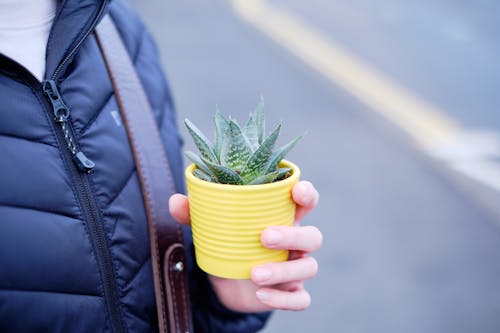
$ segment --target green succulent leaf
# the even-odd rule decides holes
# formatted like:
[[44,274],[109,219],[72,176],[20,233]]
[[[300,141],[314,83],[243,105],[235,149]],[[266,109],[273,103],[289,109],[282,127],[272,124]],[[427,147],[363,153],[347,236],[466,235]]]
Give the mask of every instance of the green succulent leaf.
[[268,161],[264,171],[266,173],[272,172],[278,168],[278,165],[281,161],[292,148],[302,139],[303,135],[301,135],[282,147],[277,150],[274,152],[272,154]]
[[274,171],[274,172],[264,175],[258,177],[247,183],[247,185],[253,185],[270,183],[274,181],[279,175],[279,171]]
[[257,124],[252,114],[250,114],[249,118],[244,128],[243,129],[243,133],[246,137],[250,145],[252,152],[253,152],[257,149],[259,145],[259,141]]
[[195,176],[200,179],[205,181],[212,182],[216,182],[216,179],[212,176],[206,173],[199,169],[195,169],[193,172],[194,176]]
[[220,162],[220,154],[222,145],[228,126],[229,122],[227,118],[217,109],[217,110],[214,117],[215,129],[215,154],[219,160]]
[[199,168],[199,169],[208,174],[211,174],[211,171],[201,159],[199,156],[194,153],[190,151],[186,151],[185,154],[187,158]]
[[250,148],[250,144],[239,126],[234,120],[230,119],[228,125],[225,137],[221,149],[220,159],[222,165],[228,167],[233,170],[240,172],[252,154],[252,149]]
[[202,160],[207,166],[215,176],[216,180],[220,183],[225,184],[244,185],[244,181],[242,177],[237,173],[231,169],[225,166],[220,165],[212,162],[202,157]]
[[275,179],[276,180],[280,180],[285,179],[290,176],[292,169],[293,168],[279,168],[277,172],[279,173]]
[[259,144],[262,144],[264,140],[265,134],[265,125],[264,104],[264,100],[262,96],[261,97],[259,103],[256,108],[254,112],[253,117],[256,123],[258,140]]
[[252,155],[243,169],[241,176],[248,181],[257,177],[263,174],[269,159],[271,157],[273,149],[280,132],[281,126],[282,125],[278,125],[277,127],[261,145]]
[[194,141],[200,152],[203,157],[209,160],[214,162],[218,162],[218,158],[216,157],[211,143],[204,135],[193,123],[187,119],[185,119],[185,124]]

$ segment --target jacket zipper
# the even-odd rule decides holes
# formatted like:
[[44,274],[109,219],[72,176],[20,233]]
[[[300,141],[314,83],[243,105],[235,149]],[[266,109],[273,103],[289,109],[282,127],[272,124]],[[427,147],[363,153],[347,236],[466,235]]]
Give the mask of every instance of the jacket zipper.
[[57,141],[63,153],[63,157],[70,170],[71,177],[75,185],[77,197],[80,203],[84,220],[87,227],[102,281],[104,300],[108,315],[111,332],[126,332],[121,313],[121,307],[111,253],[107,241],[107,237],[101,219],[99,209],[96,203],[88,175],[96,165],[79,149],[70,120],[70,110],[64,102],[56,84],[58,76],[86,39],[94,29],[106,6],[107,1],[103,1],[95,18],[88,30],[84,35],[59,64],[50,79],[42,82],[42,91],[51,106],[47,110],[52,109],[52,115],[48,116],[53,120]]
[[50,117],[53,121],[57,139],[63,153],[63,157],[66,163],[69,167],[71,176],[76,189],[76,193],[81,206],[83,217],[86,223],[92,245],[101,276],[103,287],[103,294],[107,310],[110,320],[111,332],[125,332],[120,311],[120,303],[114,268],[112,261],[110,250],[107,243],[107,238],[102,223],[98,207],[94,197],[88,175],[94,166],[94,163],[86,157],[84,153],[79,150],[73,132],[72,126],[69,120],[70,110],[65,104],[53,80],[43,82],[43,92],[52,106],[52,116]]

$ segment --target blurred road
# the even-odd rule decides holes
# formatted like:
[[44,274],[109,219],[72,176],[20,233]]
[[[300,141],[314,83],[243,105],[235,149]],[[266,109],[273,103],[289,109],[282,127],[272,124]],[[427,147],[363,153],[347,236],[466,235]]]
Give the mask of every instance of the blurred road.
[[[358,0],[264,1],[197,0],[143,1],[132,1],[158,41],[164,65],[172,86],[180,121],[187,116],[207,132],[212,131],[211,117],[217,104],[222,112],[244,121],[262,94],[265,99],[269,125],[283,121],[281,144],[307,130],[307,135],[288,157],[300,165],[305,179],[313,180],[322,195],[320,205],[303,223],[318,225],[324,233],[325,245],[317,254],[321,273],[308,284],[314,303],[306,312],[277,312],[264,332],[364,332],[383,333],[500,332],[500,188],[498,183],[500,159],[500,95],[497,91],[500,84],[499,4],[492,1],[459,2],[426,0],[412,3],[390,0],[371,2]],[[337,64],[340,69],[317,64],[330,53],[350,56]],[[384,97],[380,103],[371,90],[382,91]],[[344,76],[346,68],[355,69],[358,75]],[[193,147],[183,128],[187,148]],[[304,30],[316,32],[314,36],[300,33]],[[307,50],[323,50],[306,55]],[[296,33],[296,38],[290,39],[290,32]],[[349,58],[356,60],[353,68]]]

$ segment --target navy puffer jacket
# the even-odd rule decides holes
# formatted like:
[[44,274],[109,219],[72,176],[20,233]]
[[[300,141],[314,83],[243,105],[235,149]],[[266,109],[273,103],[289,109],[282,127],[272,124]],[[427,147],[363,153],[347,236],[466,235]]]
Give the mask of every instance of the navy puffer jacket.
[[[42,84],[23,67],[7,57],[0,55],[0,332],[110,332],[114,326],[120,332],[151,332],[157,330],[152,273],[145,213],[134,164],[124,128],[121,122],[112,88],[92,30],[103,15],[109,12],[117,25],[143,84],[160,129],[179,193],[184,190],[182,171],[181,144],[169,91],[158,61],[157,51],[150,35],[133,11],[121,2],[65,0],[58,12],[48,42],[46,58],[46,84],[52,83],[53,93],[60,95],[70,112],[64,127],[74,139],[74,146],[68,147],[61,124],[56,121],[48,95],[44,93]],[[263,326],[268,314],[243,314],[227,310],[218,301],[206,277],[193,262],[191,234],[185,229],[186,247],[190,250],[189,273],[194,320],[198,332],[254,332]],[[81,171],[73,158],[72,149],[82,153],[96,164],[90,175]]]

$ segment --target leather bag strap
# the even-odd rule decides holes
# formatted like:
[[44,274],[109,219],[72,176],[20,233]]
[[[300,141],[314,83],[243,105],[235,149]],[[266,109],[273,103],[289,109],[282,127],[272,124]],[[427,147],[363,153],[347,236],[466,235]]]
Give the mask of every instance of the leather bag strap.
[[159,328],[161,333],[189,333],[193,332],[190,310],[186,266],[186,258],[181,228],[169,213],[168,202],[170,195],[176,192],[168,161],[152,111],[141,83],[119,33],[110,16],[106,14],[96,28],[95,34],[104,59],[127,132],[139,178],[147,216],[148,227],[151,245],[151,253]]

